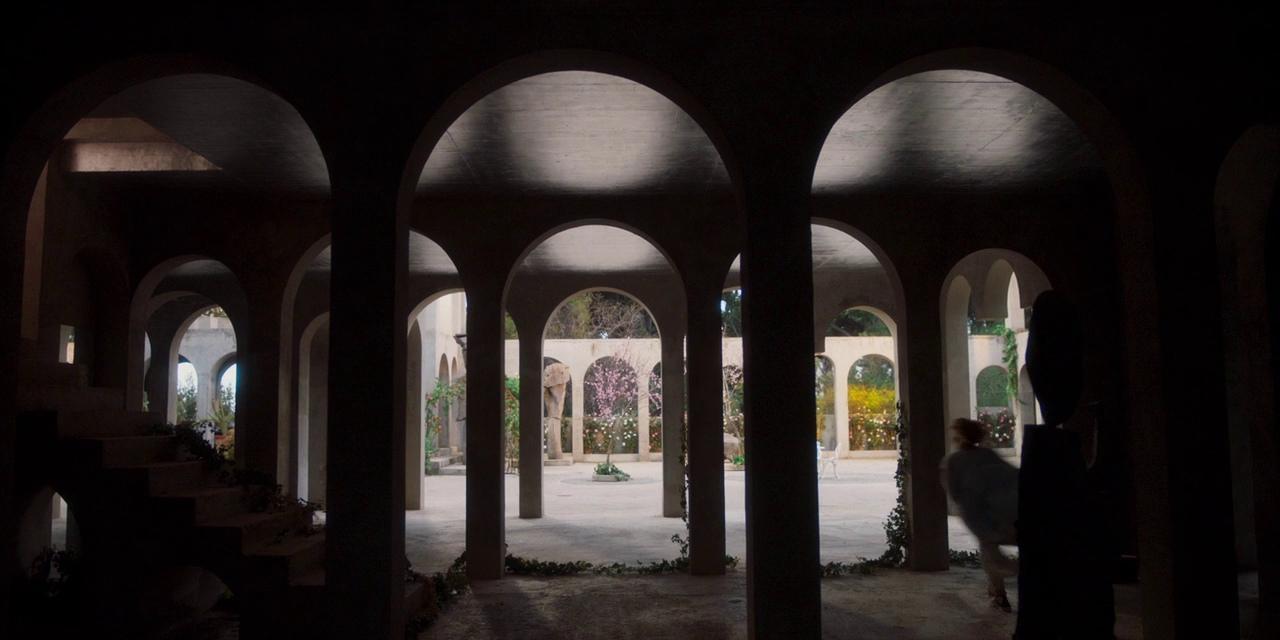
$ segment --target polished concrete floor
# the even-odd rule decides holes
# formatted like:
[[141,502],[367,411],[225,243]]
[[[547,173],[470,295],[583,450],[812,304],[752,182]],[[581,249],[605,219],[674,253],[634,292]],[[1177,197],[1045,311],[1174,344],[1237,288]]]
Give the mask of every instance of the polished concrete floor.
[[[516,577],[476,584],[471,592],[450,606],[436,623],[419,637],[423,640],[465,637],[474,640],[506,638],[644,640],[664,638],[733,639],[746,637],[745,573],[739,569],[723,577],[655,576],[539,578]],[[956,569],[939,573],[917,573],[901,570],[881,570],[872,575],[822,580],[822,624],[825,638],[988,640],[1011,637],[1016,616],[990,608],[980,570]],[[1116,637],[1121,640],[1141,639],[1137,588],[1118,585]],[[1016,607],[1016,590],[1010,593]]]
[[[578,463],[567,467],[544,467],[544,518],[523,520],[518,517],[518,476],[508,475],[506,479],[507,544],[510,554],[543,560],[606,562],[652,561],[677,557],[678,549],[669,539],[686,531],[681,519],[661,517],[661,462],[631,462],[618,465],[634,478],[626,483],[591,483],[592,463]],[[894,459],[840,460],[837,470],[841,478],[828,477],[819,480],[820,516],[820,559],[824,562],[876,557],[886,548],[882,522],[894,505],[897,494],[893,479]],[[465,548],[465,476],[429,476],[425,482],[426,509],[406,513],[406,554],[416,570],[432,572],[446,568]],[[743,559],[745,554],[744,472],[725,472],[726,552]],[[950,518],[951,548],[961,550],[976,550],[976,542],[957,517]]]

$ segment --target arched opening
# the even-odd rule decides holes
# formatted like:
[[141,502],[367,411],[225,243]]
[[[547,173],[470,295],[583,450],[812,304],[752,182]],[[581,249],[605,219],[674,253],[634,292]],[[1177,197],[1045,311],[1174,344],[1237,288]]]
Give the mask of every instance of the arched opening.
[[[639,512],[664,510],[665,492],[678,491],[664,474],[666,433],[650,429],[675,414],[665,409],[663,375],[668,367],[663,344],[665,329],[678,321],[682,301],[680,281],[664,256],[649,240],[627,229],[590,223],[553,232],[536,244],[512,271],[505,305],[520,336],[541,334],[540,344],[508,338],[505,369],[509,378],[519,375],[522,400],[533,403],[528,419],[542,422],[541,437],[533,433],[528,450],[543,460],[525,461],[526,449],[521,449],[521,516],[543,518],[539,526],[572,527],[572,538],[581,540],[596,525],[604,531],[630,527],[636,544],[626,552],[659,561],[671,553],[670,540],[680,524],[661,520],[630,521]],[[518,553],[560,559],[613,560],[624,552],[609,536],[590,536],[591,544],[548,546],[544,543]],[[524,520],[509,524],[509,543],[513,548],[531,538]],[[544,419],[553,408],[561,411],[559,439],[549,434],[555,423]],[[540,380],[538,387],[524,389],[525,373]],[[597,513],[599,521],[581,521],[583,509]],[[526,360],[543,365],[533,371]],[[535,484],[529,474],[541,476]]]
[[989,429],[988,445],[1015,459],[1020,455],[1022,425],[1036,423],[1034,393],[1028,377],[1022,375],[1026,359],[1027,321],[1034,298],[1049,288],[1048,280],[1036,265],[1022,255],[1007,250],[989,249],[970,254],[952,269],[943,294],[943,332],[946,361],[944,376],[949,421],[960,417],[981,420]]
[[[909,256],[916,264],[904,278],[914,295],[907,297],[888,264],[889,283],[883,303],[863,301],[859,304],[882,309],[902,329],[891,355],[897,380],[895,398],[902,401],[910,482],[884,485],[888,509],[878,519],[891,542],[885,560],[936,571],[950,566],[948,550],[976,550],[976,542],[957,518],[947,519],[947,498],[937,473],[948,448],[947,423],[988,413],[1008,428],[1019,411],[1032,421],[1036,412],[1018,407],[1019,373],[1024,362],[1026,311],[1037,294],[1049,288],[1048,280],[1030,257],[1011,251],[983,250],[995,244],[1021,248],[1046,264],[1076,265],[1061,271],[1076,295],[1102,298],[1104,270],[1081,265],[1074,255],[1036,240],[1032,227],[1060,236],[1064,246],[1110,246],[1112,219],[1098,212],[1113,212],[1115,202],[1102,160],[1086,134],[1063,110],[1028,86],[990,74],[942,67],[942,53],[897,68],[868,90],[832,124],[815,166],[812,187],[814,217],[858,227],[881,242],[873,256]],[[979,411],[978,402],[979,371],[991,366],[1000,367],[1001,407]],[[815,280],[815,320],[819,329],[837,312],[859,303],[838,305],[823,315],[820,301],[841,282]],[[919,298],[920,274],[943,272],[960,261],[942,281],[936,306]],[[1001,438],[1002,455],[1014,456],[1021,437],[1016,427],[1012,437]],[[1005,60],[1000,63],[1036,79],[1032,62]],[[822,536],[823,558],[839,539],[853,539],[857,533],[846,530],[835,540]],[[815,232],[813,260],[815,275],[824,265]],[[820,507],[825,525],[828,496],[819,480]],[[881,534],[880,523],[869,521],[866,533]],[[976,59],[986,59],[991,52],[970,51]],[[923,231],[944,220],[949,227]],[[1071,103],[1085,112],[1097,106]],[[1051,195],[1071,193],[1074,201]],[[894,524],[910,522],[910,531]]]
[[847,380],[847,396],[849,421],[848,446],[851,452],[872,452],[897,451],[896,424],[897,383],[895,369],[891,360],[884,356],[874,353],[857,358],[849,369]]
[[1280,126],[1258,124],[1246,130],[1229,150],[1219,171],[1215,194],[1219,283],[1221,289],[1228,441],[1230,449],[1231,482],[1242,631],[1261,637],[1280,628],[1280,619],[1267,619],[1266,612],[1275,610],[1280,586],[1280,555],[1271,552],[1280,538],[1280,519],[1268,502],[1280,486],[1280,472],[1264,461],[1277,459],[1275,428],[1275,395],[1280,374],[1274,354],[1280,347],[1277,284],[1280,280],[1277,241],[1280,215]]

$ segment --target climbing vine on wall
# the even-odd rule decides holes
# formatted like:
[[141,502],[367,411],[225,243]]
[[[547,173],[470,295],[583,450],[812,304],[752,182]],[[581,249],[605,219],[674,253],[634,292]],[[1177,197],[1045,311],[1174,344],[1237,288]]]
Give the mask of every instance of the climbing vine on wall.
[[1013,330],[1005,327],[1002,333],[1002,360],[1008,376],[1008,382],[1009,398],[1017,398],[1019,381],[1018,370],[1019,355],[1016,334]]

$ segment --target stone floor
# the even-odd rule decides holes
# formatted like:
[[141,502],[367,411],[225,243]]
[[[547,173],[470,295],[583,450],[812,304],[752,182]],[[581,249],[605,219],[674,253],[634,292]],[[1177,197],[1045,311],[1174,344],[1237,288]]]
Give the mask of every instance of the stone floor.
[[[673,534],[685,534],[681,520],[661,517],[661,462],[632,462],[619,465],[634,478],[626,483],[591,483],[592,464],[544,468],[544,518],[518,519],[518,478],[512,474],[506,477],[506,531],[509,553],[542,560],[608,562],[652,561],[675,557],[678,549],[669,541]],[[892,474],[897,461],[890,459],[840,460],[838,480],[829,476],[819,481],[820,519],[820,557],[822,561],[852,561],[860,557],[877,557],[885,547],[883,523],[897,496]],[[429,476],[425,484],[426,510],[406,513],[406,553],[416,570],[432,572],[446,568],[465,548],[465,476]],[[742,558],[745,552],[744,472],[725,473],[726,553]],[[954,516],[949,524],[952,549],[976,550],[976,541]]]
[[[539,578],[511,577],[475,585],[472,592],[450,606],[436,623],[419,637],[423,640],[465,637],[474,640],[509,638],[534,639],[574,639],[607,638],[611,640],[678,638],[697,638],[701,640],[746,638],[745,575],[740,569],[722,577],[655,576]],[[1016,616],[992,609],[986,601],[982,572],[968,568],[938,573],[916,573],[900,570],[880,570],[873,575],[827,579],[822,581],[823,635],[827,638],[986,640],[1011,637]],[[1141,639],[1137,587],[1117,586],[1117,639]],[[1016,605],[1016,590],[1009,595]]]

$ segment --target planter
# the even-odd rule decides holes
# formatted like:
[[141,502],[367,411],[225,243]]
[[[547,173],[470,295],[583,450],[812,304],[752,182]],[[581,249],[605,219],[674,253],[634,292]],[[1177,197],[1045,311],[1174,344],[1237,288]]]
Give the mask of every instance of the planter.
[[736,465],[732,463],[727,463],[727,461],[724,465],[724,471],[733,471],[740,472],[744,470],[744,465]]
[[609,474],[592,474],[592,480],[596,482],[620,482],[628,480],[630,478],[626,478]]

